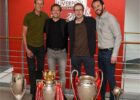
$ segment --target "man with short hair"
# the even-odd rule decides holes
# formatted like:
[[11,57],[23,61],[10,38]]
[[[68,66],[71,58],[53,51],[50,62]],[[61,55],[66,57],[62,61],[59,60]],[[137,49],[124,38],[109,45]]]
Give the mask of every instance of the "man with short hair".
[[78,3],[74,5],[73,9],[75,14],[75,18],[74,20],[69,22],[68,27],[68,31],[70,39],[70,54],[71,58],[72,70],[76,69],[79,73],[79,75],[81,74],[81,70],[82,62],[84,65],[85,71],[87,75],[94,76],[94,58],[93,58],[95,53],[96,45],[96,22],[94,18],[90,17],[84,16],[84,6],[80,3]]
[[95,12],[97,15],[96,21],[97,25],[96,27],[98,35],[98,46],[99,50],[98,55],[98,62],[99,68],[103,71],[104,77],[101,90],[101,96],[102,100],[105,100],[106,86],[107,81],[109,82],[110,90],[110,100],[114,100],[114,96],[113,96],[112,92],[116,85],[115,78],[115,65],[117,61],[117,58],[122,38],[119,24],[115,17],[107,11],[105,10],[105,6],[103,0],[93,0],[92,5],[92,6],[95,11]]
[[36,88],[36,79],[41,79],[42,77],[42,72],[44,68],[44,37],[43,30],[44,32],[44,25],[47,18],[48,20],[48,15],[46,13],[42,12],[42,8],[44,4],[44,0],[34,0],[34,10],[31,12],[25,15],[23,25],[23,32],[22,30],[24,44],[27,56],[27,61],[29,73],[30,85],[31,86],[30,89],[31,94],[33,95],[32,100],[35,100]]
[[45,33],[47,33],[46,47],[47,49],[47,58],[49,70],[54,71],[56,71],[56,67],[57,63],[58,65],[60,80],[62,83],[63,94],[64,92],[65,94],[65,90],[66,78],[65,74],[67,63],[67,49],[68,37],[67,28],[67,24],[65,20],[65,19],[60,18],[61,12],[61,6],[57,4],[53,4],[51,7],[51,12],[52,18],[48,19],[46,22],[44,30],[45,30]]

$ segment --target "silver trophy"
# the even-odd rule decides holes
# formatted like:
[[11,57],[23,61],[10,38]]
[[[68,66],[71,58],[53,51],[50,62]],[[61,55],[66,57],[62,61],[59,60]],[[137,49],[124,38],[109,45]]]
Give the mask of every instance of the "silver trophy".
[[119,87],[116,86],[113,90],[112,92],[114,96],[114,98],[115,100],[119,100],[121,95],[123,92],[123,90]]
[[44,73],[43,71],[44,81],[43,94],[43,100],[55,100],[55,96],[56,92],[55,87],[55,72],[53,71],[45,71]]
[[[78,93],[77,93],[80,100],[96,100],[97,97],[100,91],[98,90],[96,85],[96,81],[98,77],[96,74],[96,77],[91,76],[87,75],[83,75],[81,76],[80,76],[77,83],[76,82],[76,87],[78,88],[76,88]],[[72,77],[74,72],[76,72],[78,76],[78,71],[77,70],[73,70],[71,76],[72,87],[74,91],[74,95],[76,95],[75,90],[73,84],[73,82]]]
[[26,81],[23,76],[22,74],[18,73],[14,73],[12,77],[12,81],[11,84],[10,89],[16,100],[22,100],[23,95],[24,96],[26,89]]
[[83,75],[79,77],[79,81],[77,85],[78,95],[80,99],[81,100],[95,100],[96,96],[98,91],[97,92],[97,87],[95,82],[94,77],[86,75]]

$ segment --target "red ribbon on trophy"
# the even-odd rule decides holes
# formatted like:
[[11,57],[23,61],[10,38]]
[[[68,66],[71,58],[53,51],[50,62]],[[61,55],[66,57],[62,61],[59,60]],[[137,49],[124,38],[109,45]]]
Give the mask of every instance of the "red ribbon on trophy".
[[[102,81],[100,77],[98,77],[97,81],[96,79],[96,83],[98,90],[99,92],[100,90],[102,85]],[[95,75],[97,72],[97,75],[101,75],[100,74],[99,72],[103,72],[99,69],[95,69]],[[99,94],[101,93],[97,94],[97,100],[101,100],[101,95]],[[102,77],[103,77],[103,76],[102,75]]]
[[62,91],[62,87],[61,83],[56,83],[56,100],[64,100],[64,96]]
[[37,86],[36,91],[36,100],[43,100],[43,90],[42,92],[44,84],[41,80],[40,82],[37,83],[36,88]]

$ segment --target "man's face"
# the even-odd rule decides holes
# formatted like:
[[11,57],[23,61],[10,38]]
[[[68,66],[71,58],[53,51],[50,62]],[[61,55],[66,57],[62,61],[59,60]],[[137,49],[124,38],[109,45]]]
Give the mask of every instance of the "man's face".
[[40,12],[41,11],[44,4],[43,0],[36,0],[36,3],[34,4],[35,8],[36,11]]
[[59,7],[58,6],[54,6],[52,9],[51,14],[52,12],[52,18],[60,18],[60,14],[61,12]]
[[84,9],[83,10],[82,6],[78,5],[77,6],[76,5],[74,9],[75,15],[75,16],[78,20],[79,19],[83,17]]
[[104,10],[104,5],[101,4],[100,1],[97,1],[93,3],[92,6],[95,12],[98,16],[101,16]]

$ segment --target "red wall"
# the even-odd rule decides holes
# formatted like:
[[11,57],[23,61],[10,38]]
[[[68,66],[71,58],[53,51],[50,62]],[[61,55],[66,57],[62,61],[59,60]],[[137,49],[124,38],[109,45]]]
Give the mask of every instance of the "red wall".
[[[12,37],[22,37],[22,26],[24,15],[28,12],[32,11],[34,6],[33,0],[8,0],[9,20],[9,36]],[[106,5],[106,9],[110,12],[115,15],[119,22],[121,27],[122,35],[123,37],[124,35],[124,24],[125,4],[125,0],[104,0]],[[20,52],[22,47],[22,43],[20,38],[16,39],[10,39],[9,44],[10,42],[10,50],[16,50],[19,52],[11,51],[10,52],[10,62],[13,66],[14,68],[14,72],[21,72],[21,63],[20,63],[22,59],[21,60],[22,53]],[[121,82],[122,68],[123,67],[122,62],[123,51],[123,47],[121,44],[120,54],[119,52],[118,62],[116,68],[116,77],[117,83],[120,87],[121,86]],[[50,7],[54,2],[54,0],[45,0],[45,4],[43,10],[50,15]],[[67,88],[69,85],[69,75],[70,65],[70,61],[68,58],[68,63],[66,75],[67,75]],[[24,58],[24,66],[25,66],[24,70],[26,78],[28,79],[28,72],[26,62],[26,58]],[[90,7],[92,0],[88,0],[88,6]],[[92,15],[95,17],[94,11],[91,8]],[[97,61],[97,56],[95,56],[95,58]],[[45,68],[47,68],[47,64],[46,63]],[[97,62],[96,62],[96,66],[97,66]],[[25,57],[25,52],[24,55]]]

